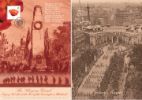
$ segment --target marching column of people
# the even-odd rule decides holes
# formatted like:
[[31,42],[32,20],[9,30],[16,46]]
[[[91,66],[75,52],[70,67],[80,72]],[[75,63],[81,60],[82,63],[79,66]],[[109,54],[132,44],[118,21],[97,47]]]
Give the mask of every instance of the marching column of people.
[[3,80],[3,84],[8,85],[14,84],[18,85],[22,84],[27,85],[25,84],[30,85],[30,84],[41,85],[48,85],[46,86],[50,85],[48,86],[53,85],[56,86],[54,85],[66,86],[70,85],[69,78],[65,77],[57,76],[59,77],[53,76],[53,75],[49,77],[50,76],[44,75],[34,75],[36,76],[32,75],[30,76],[13,76],[5,77]]

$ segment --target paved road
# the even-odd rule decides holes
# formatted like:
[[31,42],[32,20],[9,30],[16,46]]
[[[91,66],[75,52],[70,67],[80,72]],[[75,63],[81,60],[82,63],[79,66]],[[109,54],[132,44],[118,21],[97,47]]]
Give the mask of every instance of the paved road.
[[85,77],[83,81],[78,90],[78,93],[77,98],[81,97],[85,98],[89,97],[89,95],[93,94],[93,95],[97,93],[97,88],[101,87],[100,86],[100,84],[104,76],[104,74],[110,63],[110,61],[111,57],[115,54],[113,53],[116,52],[124,50],[125,48],[121,46],[115,46],[111,47],[114,49],[110,49],[110,45],[108,46],[106,46],[102,48],[103,52],[103,55],[99,58],[98,59],[94,66],[92,68],[88,75]]

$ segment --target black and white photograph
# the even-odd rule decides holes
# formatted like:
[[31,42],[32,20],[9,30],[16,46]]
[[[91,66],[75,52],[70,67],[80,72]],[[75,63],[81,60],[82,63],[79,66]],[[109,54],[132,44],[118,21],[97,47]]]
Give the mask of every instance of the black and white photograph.
[[107,100],[114,99],[121,99],[125,100],[132,99],[142,99],[142,1],[140,0],[98,0],[73,0],[72,9],[72,84],[72,92],[73,100],[88,100],[109,99]]

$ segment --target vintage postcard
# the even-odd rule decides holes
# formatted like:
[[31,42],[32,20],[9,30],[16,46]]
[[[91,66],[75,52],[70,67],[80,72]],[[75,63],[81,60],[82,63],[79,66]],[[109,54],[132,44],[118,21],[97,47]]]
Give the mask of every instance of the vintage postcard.
[[109,100],[115,100],[120,99],[125,100],[142,99],[142,12],[142,0],[73,0],[72,11],[72,18],[73,16],[72,25],[73,25],[72,30],[72,46],[73,51],[72,56],[72,68],[73,88],[72,92],[73,100],[96,100],[100,99]]
[[0,98],[4,98],[8,96],[10,97],[17,96],[34,96],[38,97],[38,96],[50,98],[50,100],[54,99],[61,100],[65,99],[70,100],[71,96],[71,65],[70,60],[71,49],[70,45],[71,41],[71,16],[70,10],[71,6],[70,4],[70,0],[0,0]]

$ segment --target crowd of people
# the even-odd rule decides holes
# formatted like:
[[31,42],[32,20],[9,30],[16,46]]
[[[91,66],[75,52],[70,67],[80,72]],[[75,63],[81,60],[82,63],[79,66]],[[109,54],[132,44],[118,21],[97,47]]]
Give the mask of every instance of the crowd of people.
[[[83,96],[91,98],[90,97],[96,98],[95,97],[97,96],[98,98],[98,96],[102,98],[107,95],[103,93],[107,93],[107,89],[111,87],[112,88],[114,88],[110,91],[115,91],[116,93],[119,89],[119,85],[120,85],[119,81],[121,77],[121,74],[124,68],[124,55],[125,53],[121,52],[124,50],[120,50],[114,46],[109,46],[105,49],[103,49],[104,55],[101,57],[100,58],[99,63],[95,63],[95,67],[93,67],[89,74],[85,77],[85,81],[83,81],[81,85],[79,85],[76,96],[77,97]],[[108,52],[112,52],[111,54]],[[111,60],[108,60],[109,59]],[[106,63],[103,63],[104,62]]]
[[20,64],[12,64],[12,65],[5,61],[6,62],[2,62],[0,66],[0,71],[1,73],[6,72],[23,72],[27,70],[30,70],[30,67],[26,65]]
[[103,92],[107,92],[107,90],[108,88],[115,92],[119,91],[119,84],[120,86],[119,81],[121,77],[121,74],[123,70],[124,66],[124,57],[123,55],[118,53],[114,53],[114,54],[110,61],[110,64],[107,70],[105,71],[104,76],[100,84],[100,86],[99,91]]
[[79,58],[74,61],[72,66],[73,66],[72,70],[73,68],[73,75],[72,73],[73,77],[73,92],[74,90],[73,94],[74,93],[73,95],[76,95],[78,89],[84,78],[88,73],[92,67],[92,64],[96,62],[96,59],[95,58],[99,57],[101,54],[101,52],[98,48],[98,50],[96,49],[94,50],[89,50],[85,52],[82,54],[81,55]]
[[49,85],[57,86],[55,85],[62,86],[69,86],[70,84],[69,78],[65,77],[57,76],[58,77],[54,76],[42,75],[35,75],[21,76],[16,76],[12,75],[14,76],[5,77],[3,80],[3,85],[14,85],[12,84],[21,85],[31,85],[29,84],[34,85],[44,85],[49,86],[47,85],[51,86]]
[[126,81],[125,85],[124,96],[125,99],[129,99],[130,97],[130,93],[134,94],[133,95],[132,94],[131,99],[135,98],[136,99],[141,99],[142,97],[142,91],[141,93],[142,89],[142,85],[141,87],[142,81],[142,68],[141,66],[142,62],[141,57],[142,59],[142,52],[141,54],[142,48],[142,44],[138,44],[140,45],[135,45],[132,49],[132,53],[130,54],[130,58],[131,60],[130,61],[131,65],[128,70],[127,72],[127,74],[128,72]]
[[[0,73],[6,72],[10,73],[11,72],[24,72],[28,71],[33,72],[39,72],[38,68],[36,67],[47,67],[43,70],[46,72],[51,71],[49,70],[54,70],[54,72],[66,73],[70,73],[70,33],[70,22],[66,21],[68,22],[64,22],[63,25],[57,27],[53,32],[53,34],[54,38],[52,39],[48,37],[48,29],[45,33],[44,42],[44,50],[41,50],[41,55],[40,53],[36,55],[33,54],[33,51],[31,51],[31,48],[28,48],[31,42],[30,43],[31,39],[30,32],[28,32],[26,39],[22,38],[20,42],[20,46],[16,46],[16,45],[12,43],[12,45],[7,51],[5,48],[5,44],[6,46],[8,45],[4,43],[6,42],[6,37],[1,32],[0,34],[3,38],[1,39],[4,41],[0,41],[1,42],[0,45],[1,46],[0,51],[1,51],[0,56]],[[35,63],[36,61],[36,65]]]
[[20,63],[21,64],[11,64],[5,61],[4,63],[3,61],[0,65],[0,73],[6,73],[21,72],[41,72],[39,71],[46,72],[51,72],[51,70],[54,70],[54,72],[62,73],[66,72],[67,74],[70,70],[69,66],[70,66],[68,62],[67,63],[65,62],[64,64],[60,64],[57,62],[58,63],[54,63],[50,66],[45,66],[44,69],[40,70],[36,67],[39,67],[37,65],[31,66]]
[[94,96],[95,96],[95,94],[99,91],[100,85],[101,82],[104,76],[105,70],[106,70],[108,66],[108,62],[107,64],[102,62],[107,62],[107,59],[111,58],[108,56],[109,55],[104,53],[100,58],[101,59],[97,59],[100,60],[94,64],[96,65],[94,65],[90,72],[85,79],[85,80],[82,84],[78,90],[78,95],[83,96],[81,95],[89,97]]

